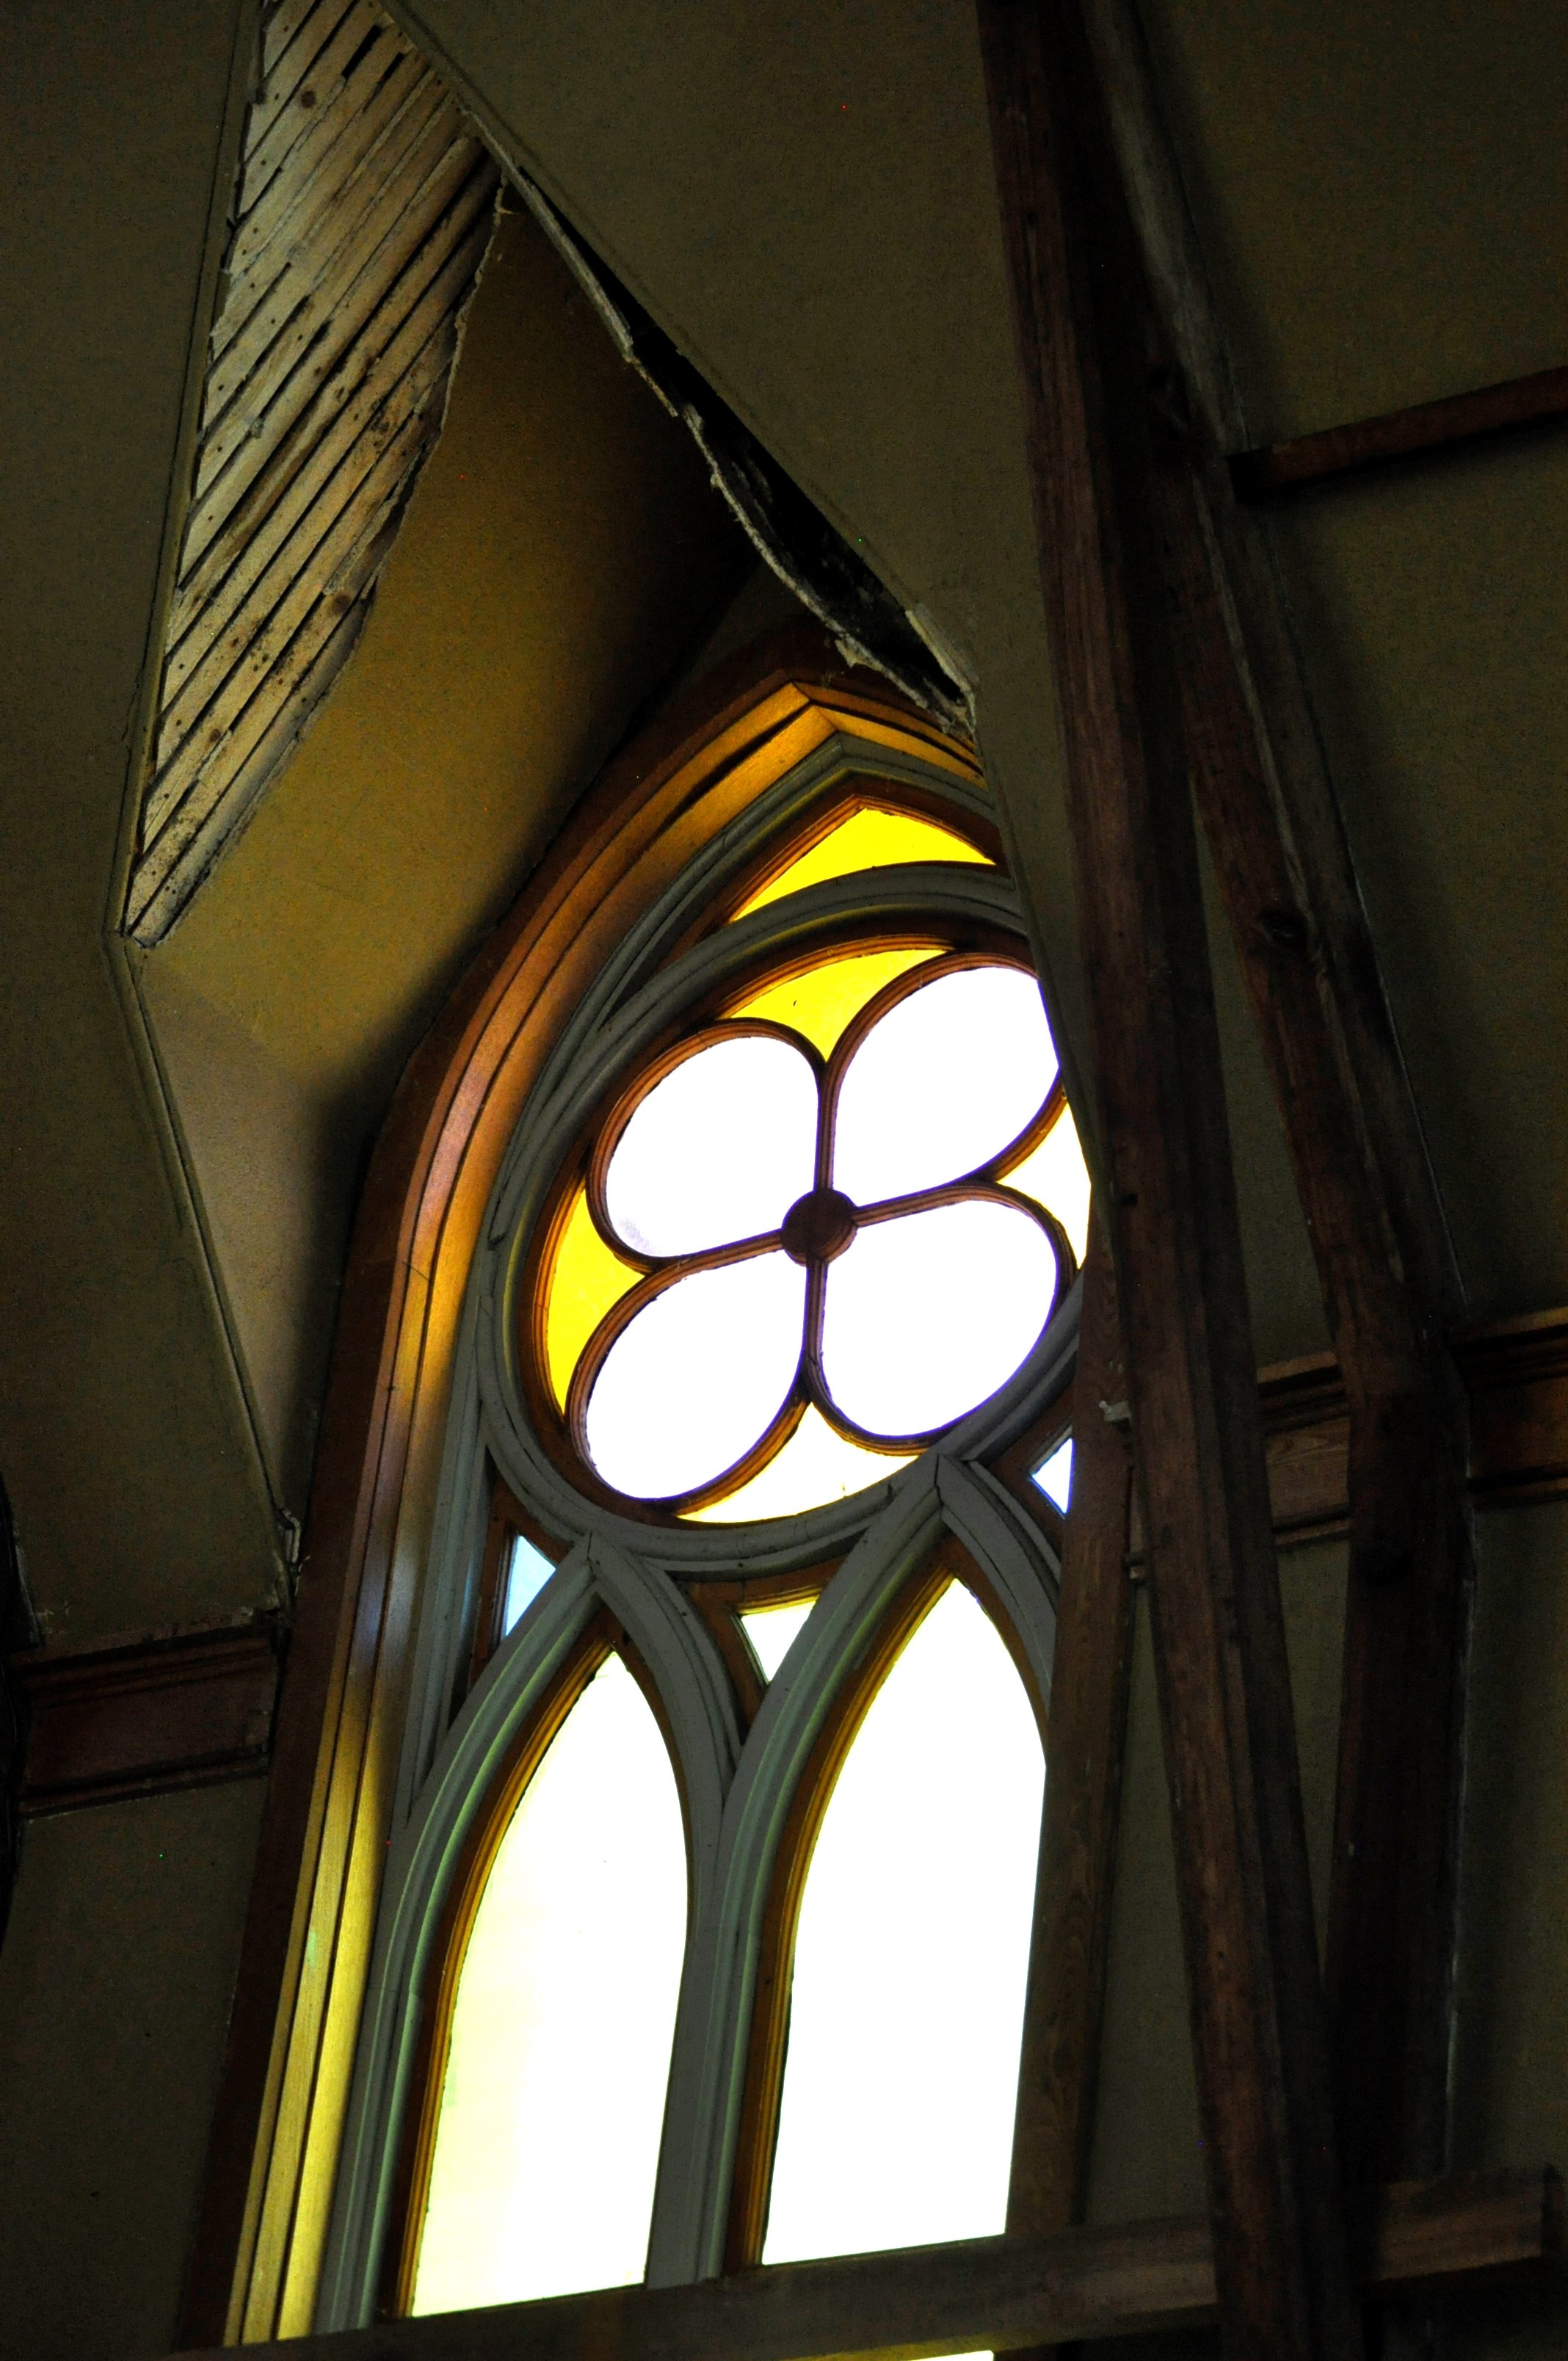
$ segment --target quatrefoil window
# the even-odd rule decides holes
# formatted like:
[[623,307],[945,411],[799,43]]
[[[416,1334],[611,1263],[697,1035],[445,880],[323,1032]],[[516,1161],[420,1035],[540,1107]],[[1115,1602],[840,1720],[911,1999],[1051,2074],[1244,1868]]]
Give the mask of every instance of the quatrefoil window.
[[540,1354],[574,1450],[609,1493],[703,1521],[732,1521],[817,1507],[888,1475],[1005,1383],[1034,1345],[1077,1267],[1071,1233],[1087,1186],[1035,976],[1009,958],[907,939],[855,946],[752,989],[645,1065],[601,1121],[579,1187],[563,1202],[543,1291]]

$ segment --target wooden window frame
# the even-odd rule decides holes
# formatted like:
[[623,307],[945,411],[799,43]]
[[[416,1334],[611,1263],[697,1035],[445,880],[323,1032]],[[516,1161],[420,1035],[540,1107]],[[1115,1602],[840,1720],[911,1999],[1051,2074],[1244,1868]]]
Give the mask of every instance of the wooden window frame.
[[[369,2185],[385,2228],[387,2129],[370,2170],[366,2099],[388,2075],[407,2093],[411,1989],[428,1967],[438,1902],[488,1783],[474,1751],[506,1743],[537,1699],[508,1668],[538,1654],[539,1607],[480,1669],[485,1543],[498,1504],[480,1455],[457,1482],[449,1435],[472,1407],[473,1356],[462,1348],[471,1275],[493,1244],[491,1202],[524,1104],[607,965],[683,873],[704,873],[707,900],[795,819],[871,785],[906,804],[921,794],[973,834],[994,824],[972,754],[865,675],[847,673],[816,631],[791,631],[719,671],[609,771],[489,944],[411,1065],[376,1150],[351,1247],[306,1537],[303,1579],[182,2333],[186,2343],[256,2341],[368,2317],[378,2268],[343,2268]],[[1079,1292],[1074,1287],[1018,1382],[890,1484],[803,1519],[792,1547],[739,1571],[790,1578],[838,1559],[828,1620],[881,1611],[945,1532],[957,1535],[982,1566],[1048,1686],[1058,1564],[1043,1529],[983,1469],[1070,1377]],[[701,1616],[649,1610],[615,1537],[580,1525],[549,1591],[553,1612],[614,1613],[660,1689],[690,1819],[696,1909],[741,1744],[747,1708]],[[699,2158],[690,2203],[651,2262],[654,2279],[693,2277],[723,2262],[728,2163]],[[1014,891],[995,870],[949,865],[938,906],[1025,935]],[[691,1577],[737,1575],[735,1529],[663,1528],[660,1557]],[[873,871],[817,888],[822,926],[878,923],[900,898]],[[842,1631],[797,1685],[793,1742],[808,1750],[834,1685]],[[521,1499],[541,1538],[566,1540],[547,1486]],[[726,1998],[730,2024],[750,2028],[749,1996]],[[499,1554],[490,1566],[489,1615],[498,1616]],[[465,1571],[440,1561],[455,1532]],[[663,951],[679,950],[674,912]]]

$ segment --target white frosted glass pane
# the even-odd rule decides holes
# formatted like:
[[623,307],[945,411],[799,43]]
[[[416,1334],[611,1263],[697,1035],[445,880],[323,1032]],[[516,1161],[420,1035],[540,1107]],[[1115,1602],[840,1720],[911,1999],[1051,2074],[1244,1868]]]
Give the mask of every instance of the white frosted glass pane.
[[687,1880],[682,1817],[671,1764],[652,1712],[626,1666],[613,1655],[602,1665],[548,1750],[503,1837],[474,1923],[459,1981],[412,2308],[416,2314],[505,2302],[634,2281],[642,2278],[685,1936]]
[[1073,1448],[1070,1437],[1059,1444],[1033,1472],[1033,1479],[1064,1515],[1069,1504]]
[[788,2043],[764,2263],[992,2235],[1003,2230],[1043,1783],[1042,1751],[1027,1698],[999,1634],[967,1590],[951,1585],[916,1631],[875,1697],[836,1784],[807,1872],[795,1944]]
[[841,1436],[813,1404],[806,1409],[795,1433],[761,1471],[734,1492],[707,1507],[683,1512],[687,1521],[709,1523],[735,1523],[797,1513],[846,1498],[896,1473],[913,1455],[883,1455]]
[[859,1204],[868,1204],[959,1177],[983,1165],[1023,1130],[1042,1105],[1058,1069],[1036,979],[1015,969],[989,966],[953,972],[915,990],[875,1025],[850,1062],[838,1098],[832,1183]]
[[768,1037],[748,1036],[715,1043],[682,1061],[641,1100],[616,1148],[606,1174],[606,1205],[613,1226],[625,1244],[649,1256],[674,1257],[777,1229],[790,1205],[813,1184],[817,1113],[817,1082],[806,1059],[790,1044]]
[[510,1632],[555,1570],[551,1561],[523,1536],[518,1535],[513,1540],[509,1564],[502,1634]]
[[1035,1343],[1048,1313],[1057,1278],[1056,1256],[1043,1229],[1025,1213],[999,1202],[974,1199],[866,1226],[827,1273],[822,1366],[829,1392],[845,1415],[869,1432],[893,1436],[927,1432],[948,1423],[991,1394],[1011,1375]]
[[671,1497],[714,1479],[757,1441],[782,1404],[796,1373],[803,1335],[806,1271],[778,1251],[680,1279],[636,1315],[610,1349],[588,1400],[586,1423],[589,1457],[607,1482],[634,1498]]
[[763,1674],[770,1682],[774,1677],[795,1639],[813,1610],[815,1600],[807,1599],[746,1610],[740,1618]]

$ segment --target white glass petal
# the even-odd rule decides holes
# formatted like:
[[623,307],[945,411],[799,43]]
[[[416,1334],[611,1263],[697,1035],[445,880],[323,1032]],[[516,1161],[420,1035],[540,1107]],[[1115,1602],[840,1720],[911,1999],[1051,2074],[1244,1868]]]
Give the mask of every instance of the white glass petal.
[[682,1811],[668,1754],[651,1709],[623,1662],[612,1655],[598,1671],[548,1749],[501,1840],[466,1945],[455,1999],[412,2309],[417,2314],[501,2303],[641,2280],[644,2268],[685,1928],[686,1872]]
[[795,1948],[788,2048],[763,2258],[765,2263],[992,2235],[1004,2225],[1044,1773],[1036,1718],[1002,1638],[970,1593],[950,1585],[908,1642],[874,1698],[839,1775],[808,1868]]
[[588,1400],[586,1424],[589,1456],[605,1481],[632,1497],[658,1499],[693,1489],[717,1477],[759,1439],[784,1400],[795,1374],[802,1345],[806,1273],[777,1251],[679,1279],[636,1315],[610,1349]]
[[1010,1376],[1034,1345],[1048,1314],[1057,1279],[1056,1256],[1042,1228],[1021,1210],[992,1201],[970,1199],[861,1228],[849,1250],[828,1268],[822,1366],[829,1392],[846,1417],[871,1433],[891,1436],[926,1433],[947,1424],[989,1396]]
[[806,1624],[817,1602],[814,1598],[746,1610],[740,1614],[741,1622],[766,1680],[773,1681],[796,1636]]
[[813,1186],[817,1090],[809,1062],[794,1046],[771,1037],[741,1036],[710,1044],[674,1067],[640,1103],[616,1148],[606,1174],[606,1205],[615,1232],[633,1250],[660,1257],[689,1253],[777,1229],[791,1203]]
[[845,1499],[894,1475],[913,1455],[878,1454],[843,1436],[811,1404],[790,1438],[759,1473],[733,1492],[710,1505],[682,1512],[688,1521],[708,1523],[747,1522],[794,1514]]
[[876,1023],[850,1060],[840,1087],[836,1118],[833,1184],[862,1206],[959,1177],[982,1166],[1021,1131],[1044,1103],[1058,1067],[1036,980],[1019,970],[997,965],[954,971],[912,992]]

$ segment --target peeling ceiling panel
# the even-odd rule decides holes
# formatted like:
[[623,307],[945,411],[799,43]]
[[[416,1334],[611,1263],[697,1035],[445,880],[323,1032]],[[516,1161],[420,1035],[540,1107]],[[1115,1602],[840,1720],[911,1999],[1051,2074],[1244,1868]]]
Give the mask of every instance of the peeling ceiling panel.
[[249,816],[351,653],[422,466],[439,436],[465,314],[492,235],[499,173],[438,75],[364,0],[276,0],[263,16],[259,85],[248,109],[233,231],[209,349],[192,490],[166,637],[154,745],[127,898],[125,930],[148,946],[161,939]]

